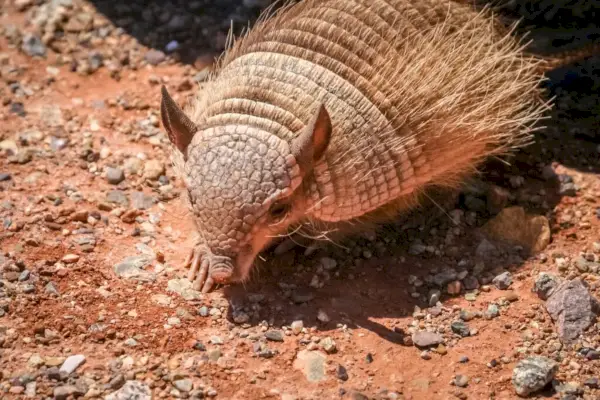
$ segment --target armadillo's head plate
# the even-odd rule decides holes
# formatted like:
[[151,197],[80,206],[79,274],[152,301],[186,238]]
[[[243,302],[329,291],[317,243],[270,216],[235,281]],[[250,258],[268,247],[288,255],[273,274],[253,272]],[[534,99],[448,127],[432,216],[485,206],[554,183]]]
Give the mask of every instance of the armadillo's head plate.
[[239,125],[229,125],[210,128],[198,131],[188,149],[184,170],[184,177],[188,197],[198,230],[206,247],[214,254],[231,258],[236,271],[234,275],[240,279],[246,278],[254,257],[273,238],[287,229],[294,200],[293,194],[302,181],[300,169],[286,142],[269,133],[255,128]]

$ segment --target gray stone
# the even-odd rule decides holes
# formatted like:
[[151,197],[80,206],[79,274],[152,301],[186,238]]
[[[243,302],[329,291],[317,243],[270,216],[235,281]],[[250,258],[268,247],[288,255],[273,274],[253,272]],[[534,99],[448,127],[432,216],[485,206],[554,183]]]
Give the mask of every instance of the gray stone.
[[418,347],[428,347],[437,345],[443,342],[443,337],[439,334],[431,332],[423,331],[415,332],[412,336],[412,340],[414,344]]
[[124,172],[121,168],[106,167],[105,169],[107,182],[115,185],[121,183],[125,178]]
[[122,261],[114,266],[115,273],[121,278],[147,282],[156,280],[155,274],[142,270],[154,260],[148,256],[142,255],[140,256],[131,256],[126,258]]
[[187,279],[173,279],[168,281],[167,290],[173,292],[177,293],[182,296],[186,300],[198,300],[203,298],[202,293],[193,289],[192,286],[194,284]]
[[304,327],[303,322],[302,320],[295,320],[297,321],[293,321],[291,325],[291,329],[294,334],[297,335],[301,333]]
[[53,392],[55,400],[66,400],[70,396],[79,397],[85,394],[81,389],[76,386],[72,385],[66,385],[62,386],[58,386],[54,388]]
[[123,191],[117,190],[113,190],[107,193],[107,200],[108,202],[118,204],[124,206],[128,206],[129,202],[129,201],[126,195]]
[[512,382],[516,392],[520,396],[524,397],[543,389],[554,377],[558,370],[558,364],[554,361],[548,358],[539,356],[533,356],[520,361],[513,370]]
[[46,53],[46,47],[42,41],[41,41],[40,37],[36,35],[31,33],[26,33],[23,38],[21,47],[22,51],[28,55],[33,57],[37,56],[41,57],[45,57]]
[[561,282],[560,278],[548,273],[543,272],[538,275],[534,284],[533,291],[537,294],[539,298],[543,300],[547,300],[552,294]]
[[468,386],[469,380],[469,379],[467,376],[463,375],[456,375],[453,382],[455,386],[463,388],[467,386]]
[[500,314],[499,307],[495,304],[490,304],[484,315],[486,319],[492,319],[498,317]]
[[570,342],[574,340],[595,322],[597,314],[600,312],[600,305],[597,299],[590,294],[587,283],[578,278],[574,280],[565,282],[556,287],[546,302],[546,308],[553,320],[557,325],[557,330],[560,337],[564,342]]
[[492,282],[497,288],[501,290],[505,290],[509,288],[512,283],[512,277],[509,271],[500,274],[493,278]]
[[179,390],[183,392],[187,392],[191,391],[193,387],[193,382],[189,379],[181,379],[173,382],[173,385]]
[[456,280],[457,276],[457,274],[456,270],[450,268],[446,268],[439,273],[433,276],[433,283],[438,286],[443,286],[452,281]]
[[130,380],[125,383],[122,388],[104,397],[104,400],[151,400],[152,396],[150,388],[145,384],[140,381],[136,381]]
[[265,336],[267,339],[271,341],[282,342],[284,341],[284,337],[283,333],[279,330],[272,330],[265,332]]
[[310,382],[319,382],[325,380],[325,367],[326,355],[318,351],[301,350],[303,351],[298,352],[296,360],[294,362],[294,368],[300,370]]
[[86,357],[80,354],[78,355],[69,356],[64,362],[60,368],[59,371],[65,373],[69,375],[75,371],[78,367],[85,363]]
[[459,335],[463,337],[466,337],[470,335],[470,330],[467,324],[462,321],[455,321],[451,323],[451,329],[454,333]]
[[157,65],[164,61],[166,58],[166,56],[164,52],[158,50],[150,49],[145,55],[145,60],[151,65]]
[[132,207],[141,210],[149,209],[155,204],[156,200],[154,197],[147,195],[142,192],[136,191],[131,193],[130,198],[131,203]]

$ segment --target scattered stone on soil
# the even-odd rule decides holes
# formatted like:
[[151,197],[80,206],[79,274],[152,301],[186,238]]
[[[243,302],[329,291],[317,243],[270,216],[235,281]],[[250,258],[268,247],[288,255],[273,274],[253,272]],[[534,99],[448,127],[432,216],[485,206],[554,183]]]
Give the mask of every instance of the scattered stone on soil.
[[600,304],[596,298],[589,293],[589,285],[578,278],[571,281],[565,282],[556,287],[546,302],[546,309],[551,316],[557,327],[557,331],[561,339],[566,342],[571,342],[577,338],[596,321],[597,316],[600,312]]
[[525,211],[522,207],[510,207],[503,210],[484,225],[483,230],[489,237],[495,240],[508,242],[523,246],[533,253],[537,253],[545,249],[550,242],[551,234],[549,223],[545,216],[537,215],[527,215]]
[[546,385],[552,381],[558,370],[558,364],[554,361],[545,357],[534,356],[522,360],[516,365],[513,371],[512,382],[517,394],[524,397],[543,389]]

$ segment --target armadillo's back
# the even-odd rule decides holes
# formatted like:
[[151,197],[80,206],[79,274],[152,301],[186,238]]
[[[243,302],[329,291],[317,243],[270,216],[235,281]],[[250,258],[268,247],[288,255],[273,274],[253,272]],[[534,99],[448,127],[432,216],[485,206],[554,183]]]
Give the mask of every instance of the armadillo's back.
[[314,189],[319,202],[314,205],[316,218],[331,221],[358,217],[405,194],[413,193],[427,183],[447,184],[485,156],[518,144],[543,107],[536,93],[539,81],[532,62],[521,57],[516,41],[496,30],[494,22],[465,5],[445,0],[306,0],[261,23],[224,55],[218,72],[193,109],[193,119],[204,127],[234,124],[258,127],[289,141],[308,122],[318,103],[323,102],[329,111],[334,131],[324,162],[317,166]]

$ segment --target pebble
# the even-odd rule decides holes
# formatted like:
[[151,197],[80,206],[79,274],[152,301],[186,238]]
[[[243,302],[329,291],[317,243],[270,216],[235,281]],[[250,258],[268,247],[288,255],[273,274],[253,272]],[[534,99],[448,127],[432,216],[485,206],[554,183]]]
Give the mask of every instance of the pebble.
[[72,374],[80,366],[85,363],[86,359],[87,358],[83,355],[80,354],[78,355],[69,356],[64,362],[58,371],[68,375]]
[[147,195],[145,193],[137,191],[133,191],[130,196],[131,206],[136,209],[141,210],[145,210],[153,207],[156,201],[154,197]]
[[28,33],[23,36],[21,48],[27,55],[34,57],[38,56],[41,57],[45,57],[46,53],[46,47],[42,41],[41,41],[40,37],[32,33]]
[[463,388],[468,386],[469,380],[469,379],[467,376],[463,375],[456,375],[453,381],[453,382],[455,386]]
[[142,268],[148,267],[154,259],[146,255],[141,255],[139,256],[131,256],[127,257],[113,267],[114,271],[121,278],[140,281],[154,281],[156,278],[154,274],[146,271]]
[[500,311],[498,306],[495,304],[491,304],[487,306],[489,307],[485,313],[485,318],[488,319],[492,319],[497,317],[500,315]]
[[506,271],[497,276],[493,278],[492,282],[498,289],[503,290],[507,290],[510,286],[512,283],[512,276],[510,272]]
[[513,371],[512,382],[516,392],[520,396],[527,396],[544,388],[548,383],[552,381],[558,370],[558,364],[554,361],[548,358],[539,356],[533,356],[522,360],[516,365]]
[[106,396],[103,400],[152,400],[152,394],[150,388],[144,383],[140,381],[129,380],[118,390]]
[[125,180],[125,175],[123,170],[119,168],[107,167],[105,168],[106,178],[107,182],[111,184],[116,185],[120,183]]
[[301,320],[295,320],[297,321],[293,321],[291,325],[291,329],[294,334],[297,335],[301,333],[304,327],[303,321]]
[[335,353],[337,350],[335,341],[331,338],[327,337],[322,340],[321,340],[320,344],[324,351],[329,354]]
[[302,350],[297,354],[294,364],[294,368],[300,370],[305,376],[309,382],[319,382],[325,379],[325,366],[326,356],[322,353],[318,351]]
[[66,254],[62,259],[62,260],[65,264],[69,264],[76,263],[80,258],[80,256],[76,254]]
[[144,165],[144,171],[143,175],[145,179],[152,180],[156,180],[165,173],[165,167],[163,163],[157,160],[148,160]]
[[177,380],[173,382],[173,385],[179,390],[183,392],[189,392],[192,390],[193,386],[192,381],[189,379],[180,379],[182,380]]
[[538,296],[542,300],[547,300],[551,295],[559,284],[561,279],[551,274],[544,272],[540,272],[537,277],[534,284],[533,290]]
[[431,332],[424,331],[415,332],[412,336],[412,340],[416,347],[426,347],[435,346],[443,342],[443,337],[439,334]]
[[297,289],[292,292],[292,296],[291,297],[293,302],[296,303],[307,303],[313,300],[314,298],[314,293],[306,289]]
[[278,330],[272,330],[265,332],[265,336],[268,340],[278,342],[283,342],[284,340],[284,335],[282,331]]
[[347,381],[349,378],[347,371],[345,367],[341,365],[337,365],[339,366],[336,369],[336,374],[338,378],[339,379],[343,381]]
[[63,386],[58,386],[54,388],[53,392],[55,400],[65,400],[71,396],[75,397],[79,397],[85,394],[85,391],[83,391],[74,385],[65,385]]
[[145,60],[151,65],[155,66],[159,64],[165,60],[166,56],[164,52],[158,50],[150,49],[145,55]]
[[468,326],[465,322],[461,321],[455,321],[451,323],[451,329],[454,333],[459,335],[463,337],[466,337],[470,335],[470,330]]

